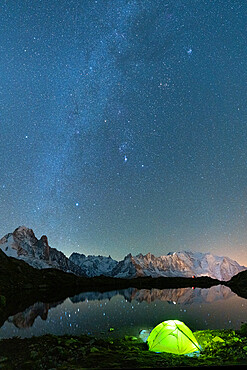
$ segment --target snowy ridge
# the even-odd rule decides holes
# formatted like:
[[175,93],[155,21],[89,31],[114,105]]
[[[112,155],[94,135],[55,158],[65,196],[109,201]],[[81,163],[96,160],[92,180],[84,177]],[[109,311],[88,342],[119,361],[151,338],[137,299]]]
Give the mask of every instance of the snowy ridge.
[[181,251],[179,252],[168,253],[167,255],[156,257],[150,253],[145,255],[139,254],[134,257],[130,255],[126,256],[113,271],[115,277],[130,277],[145,276],[157,277],[159,276],[170,277],[181,276],[179,277],[204,276],[208,276],[220,280],[230,280],[232,276],[237,274],[237,273],[246,269],[246,267],[240,265],[235,261],[227,257],[223,257],[215,256],[209,253]]
[[69,258],[70,262],[71,261],[75,264],[84,269],[85,272],[88,277],[99,276],[101,275],[110,276],[112,275],[112,271],[118,263],[115,259],[114,261],[109,255],[109,257],[101,256],[94,256],[90,255],[86,257],[84,254],[74,253],[73,252]]

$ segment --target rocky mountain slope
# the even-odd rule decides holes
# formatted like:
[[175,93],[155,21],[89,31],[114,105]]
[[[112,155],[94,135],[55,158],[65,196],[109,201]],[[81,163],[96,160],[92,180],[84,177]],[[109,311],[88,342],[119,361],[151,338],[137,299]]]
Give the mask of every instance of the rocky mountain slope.
[[246,299],[247,299],[247,270],[245,270],[232,277],[227,283],[227,287],[228,285],[232,291],[238,295]]
[[56,249],[49,246],[47,237],[44,235],[38,240],[35,236],[33,230],[28,228],[24,226],[19,226],[21,227],[16,228],[13,233],[9,233],[3,237],[0,241],[0,248],[7,256],[12,257],[23,260],[33,267],[41,269],[46,268],[57,268],[62,270],[66,272],[71,272],[77,275],[84,276],[86,275],[82,268],[75,264],[70,260],[60,251]]
[[208,276],[215,279],[226,281],[241,271],[246,270],[247,268],[238,264],[237,262],[227,257],[223,257],[215,256],[209,253],[204,253],[183,251],[179,252],[169,253],[163,256],[157,257],[149,253],[145,255],[139,254],[137,256],[133,256],[130,254],[125,257],[123,261],[120,261],[112,271],[112,276],[119,277],[124,277],[131,278],[139,276],[149,276],[156,277],[160,276],[169,277],[173,277],[177,276],[186,277],[197,276],[195,277]]
[[118,265],[118,261],[114,260],[109,256],[110,257],[100,256],[94,256],[90,255],[86,257],[84,254],[74,253],[73,252],[69,258],[69,260],[83,269],[88,277],[98,276],[102,275],[109,276],[113,276],[112,274],[112,270]]

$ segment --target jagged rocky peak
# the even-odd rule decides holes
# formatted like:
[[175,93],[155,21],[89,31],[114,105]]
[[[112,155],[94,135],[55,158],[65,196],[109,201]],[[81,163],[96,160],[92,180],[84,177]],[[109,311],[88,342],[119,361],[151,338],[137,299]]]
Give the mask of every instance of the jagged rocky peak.
[[39,241],[38,239],[36,243],[35,242],[36,250],[36,254],[38,253],[44,260],[49,261],[50,255],[50,247],[48,243],[48,239],[46,235],[42,235]]
[[26,227],[27,226],[21,225],[17,227],[17,228],[12,232],[16,234],[21,233],[19,234],[24,233],[28,233],[30,229],[31,232],[33,232],[33,230]]
[[169,252],[168,251],[167,256],[174,255],[176,253],[174,252]]
[[78,275],[85,275],[84,271],[80,267],[76,265],[71,261],[61,252],[56,249],[49,246],[48,239],[46,235],[44,235],[39,239],[36,238],[33,230],[28,228],[24,226],[20,226],[15,229],[13,233],[10,233],[4,236],[0,241],[0,249],[8,256],[24,260],[26,262],[32,266],[36,268],[57,268],[67,272],[72,272]]
[[135,257],[142,258],[145,256],[141,253],[140,253]]
[[86,256],[83,254],[76,253],[72,253],[70,257],[69,258],[70,261],[77,265],[85,271],[86,275],[90,277],[95,276],[105,275],[106,276],[112,276],[112,272],[115,267],[118,263],[118,261],[112,259],[110,255],[109,257],[98,255],[99,256],[90,255]]
[[40,239],[41,240],[43,244],[47,246],[48,244],[48,239],[46,235],[42,235]]
[[15,229],[13,233],[13,237],[23,241],[26,240],[28,240],[34,244],[35,242],[36,244],[37,239],[32,229],[30,229],[24,226],[19,226],[19,227]]
[[144,257],[146,258],[144,259],[151,260],[155,259],[155,256],[150,252],[148,252]]
[[87,257],[83,254],[81,254],[77,252],[74,252],[70,255],[69,259],[72,260],[73,260],[78,258],[83,259]]
[[47,236],[43,235],[40,240],[37,239],[32,229],[28,228],[25,226],[20,226],[14,230],[13,233],[9,233],[3,237],[0,241],[1,249],[9,256],[17,258],[27,257],[34,258],[49,259],[49,248]]

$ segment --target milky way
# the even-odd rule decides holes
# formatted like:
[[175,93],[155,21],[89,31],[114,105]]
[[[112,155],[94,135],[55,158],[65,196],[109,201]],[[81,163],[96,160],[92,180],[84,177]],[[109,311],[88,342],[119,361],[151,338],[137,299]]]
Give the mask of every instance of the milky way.
[[1,138],[0,155],[1,176],[0,187],[0,237],[22,224],[33,229],[37,237],[47,234],[50,245],[69,255],[74,251],[89,254],[111,255],[114,259],[120,259],[130,252],[134,254],[151,252],[158,256],[172,251],[193,250],[229,256],[247,265],[247,225],[246,189],[247,177],[246,84],[247,58],[246,35],[246,6],[243,1],[218,0],[157,1],[93,0],[27,1],[5,0],[0,7],[0,58],[1,62],[0,105]]

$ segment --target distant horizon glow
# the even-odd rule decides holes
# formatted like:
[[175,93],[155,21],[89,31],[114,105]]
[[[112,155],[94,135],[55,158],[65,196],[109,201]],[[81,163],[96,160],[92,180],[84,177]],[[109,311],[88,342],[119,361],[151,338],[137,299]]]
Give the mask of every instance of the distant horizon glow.
[[0,56],[3,67],[0,88],[0,117],[1,127],[0,166],[1,171],[0,192],[0,238],[22,225],[32,229],[37,238],[47,235],[50,246],[60,250],[68,256],[73,252],[89,255],[105,255],[121,261],[129,252],[133,255],[151,253],[158,256],[177,251],[195,251],[229,257],[247,267],[247,112],[246,97],[247,91],[246,4],[237,0],[217,0],[213,2],[192,0],[175,2],[171,0],[135,1],[108,0],[26,1],[7,0],[0,5]]

